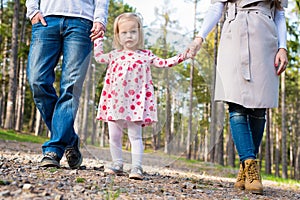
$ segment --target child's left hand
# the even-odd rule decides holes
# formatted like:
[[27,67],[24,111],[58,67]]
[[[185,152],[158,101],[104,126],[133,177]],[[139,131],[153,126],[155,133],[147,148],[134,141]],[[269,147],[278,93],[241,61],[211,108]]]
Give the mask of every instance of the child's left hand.
[[106,29],[105,28],[103,24],[99,22],[95,22],[94,21],[93,26],[91,30],[91,34],[90,37],[92,41],[96,40],[98,38],[103,37]]

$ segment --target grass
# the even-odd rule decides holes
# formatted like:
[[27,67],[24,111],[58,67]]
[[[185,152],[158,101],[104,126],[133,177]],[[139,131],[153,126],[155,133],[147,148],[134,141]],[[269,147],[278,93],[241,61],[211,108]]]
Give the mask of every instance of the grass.
[[26,142],[39,143],[43,143],[49,139],[44,137],[39,136],[29,135],[31,134],[19,133],[12,130],[6,130],[0,129],[0,140],[10,140],[20,142]]
[[76,179],[76,183],[84,183],[86,181],[85,178],[77,177]]
[[300,181],[299,180],[287,179],[279,177],[277,177],[273,175],[268,175],[263,173],[262,175],[263,179],[269,180],[272,181],[279,183],[288,184],[295,185],[300,183]]

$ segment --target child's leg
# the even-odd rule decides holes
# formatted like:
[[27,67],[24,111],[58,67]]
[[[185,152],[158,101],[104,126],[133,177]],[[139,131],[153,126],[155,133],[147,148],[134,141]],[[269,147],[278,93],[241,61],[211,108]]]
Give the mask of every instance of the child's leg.
[[108,122],[109,136],[110,150],[112,158],[113,163],[121,166],[122,164],[123,166],[122,151],[122,143],[123,127],[122,123],[116,122],[110,122],[112,121]]
[[136,123],[132,122],[128,122],[128,134],[131,144],[132,163],[132,168],[137,167],[141,167],[142,165],[142,160],[144,148],[143,146],[142,135],[142,126]]

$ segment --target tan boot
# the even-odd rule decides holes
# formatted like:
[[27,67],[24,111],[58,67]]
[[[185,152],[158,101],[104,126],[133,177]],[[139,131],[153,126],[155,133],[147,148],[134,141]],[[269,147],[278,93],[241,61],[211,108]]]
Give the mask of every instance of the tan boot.
[[261,178],[257,163],[254,159],[248,159],[244,161],[245,165],[244,171],[246,176],[245,185],[245,190],[255,194],[263,194],[263,186],[261,180]]
[[244,170],[243,164],[241,162],[240,164],[240,168],[238,174],[237,179],[234,185],[234,188],[242,190],[246,189],[245,188],[245,182],[246,176]]

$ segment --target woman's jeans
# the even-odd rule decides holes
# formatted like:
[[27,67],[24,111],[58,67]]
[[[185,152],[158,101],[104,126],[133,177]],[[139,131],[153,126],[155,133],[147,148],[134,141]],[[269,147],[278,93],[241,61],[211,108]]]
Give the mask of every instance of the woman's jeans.
[[[41,114],[42,117],[51,133],[51,139],[42,145],[43,153],[48,152],[55,152],[61,159],[67,146],[76,146],[79,139],[73,127],[75,118],[79,103],[80,96],[84,79],[89,65],[92,47],[92,43],[89,36],[92,26],[92,22],[86,19],[58,16],[45,17],[48,26],[44,26],[40,23],[32,25],[32,35],[27,70],[29,84],[32,91],[34,101]],[[60,79],[59,94],[53,86],[55,80],[55,68],[61,69],[61,75],[56,77]],[[62,63],[58,63],[62,55]]]
[[241,162],[247,159],[256,159],[256,155],[257,155],[262,138],[264,130],[266,118],[265,120],[266,110],[265,108],[256,109],[246,108],[240,105],[232,103],[228,103],[229,107],[230,122],[230,126],[233,139]]

